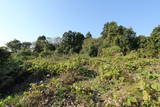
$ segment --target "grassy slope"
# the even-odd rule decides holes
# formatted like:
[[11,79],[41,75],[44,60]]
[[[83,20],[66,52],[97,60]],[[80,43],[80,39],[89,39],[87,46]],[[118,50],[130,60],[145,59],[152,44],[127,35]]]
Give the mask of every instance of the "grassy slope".
[[40,76],[44,78],[42,82],[31,84],[31,88],[22,94],[7,97],[6,99],[0,101],[0,105],[5,107],[7,105],[11,106],[24,107],[33,107],[70,106],[116,106],[156,106],[160,106],[160,59],[150,59],[138,58],[134,55],[129,55],[127,56],[118,56],[98,57],[92,58],[81,56],[76,56],[59,58],[55,57],[45,58],[38,58],[33,60],[29,60],[23,65],[28,72],[37,72],[35,73],[38,77]]

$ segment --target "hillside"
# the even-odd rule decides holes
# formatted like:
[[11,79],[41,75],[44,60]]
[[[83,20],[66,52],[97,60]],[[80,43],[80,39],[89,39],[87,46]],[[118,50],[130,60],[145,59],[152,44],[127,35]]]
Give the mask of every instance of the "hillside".
[[160,105],[160,59],[138,58],[134,55],[122,56],[116,56],[100,57],[90,58],[82,56],[76,55],[75,56],[65,57],[62,59],[58,59],[55,57],[38,58],[30,60],[25,61],[24,69],[28,72],[33,72],[34,78],[38,79],[43,78],[43,80],[35,83],[30,84],[31,88],[27,89],[27,90],[6,98],[0,101],[1,106],[15,106],[19,107],[24,106],[30,107],[31,106],[35,107],[64,106],[96,106],[100,105],[113,106],[156,106]]
[[103,36],[98,38],[93,38],[91,33],[89,31],[84,37],[83,33],[70,31],[64,33],[62,37],[57,38],[53,41],[49,41],[44,35],[38,37],[36,43],[26,42],[21,42],[18,40],[14,40],[7,43],[5,47],[0,47],[0,107],[159,107],[160,105],[160,26],[154,28],[150,36],[137,36],[133,29],[119,25],[115,22],[110,22],[105,24],[101,35]]

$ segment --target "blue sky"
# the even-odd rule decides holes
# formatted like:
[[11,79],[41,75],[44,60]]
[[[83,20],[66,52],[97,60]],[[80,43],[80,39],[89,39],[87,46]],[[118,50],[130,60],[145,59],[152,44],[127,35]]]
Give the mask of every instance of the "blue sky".
[[45,35],[48,37],[54,37],[61,36],[65,32],[69,30],[77,31],[81,32],[85,34],[89,31],[93,34],[94,37],[99,37],[102,30],[104,24],[109,21],[115,21],[119,23],[117,24],[123,25],[127,27],[132,27],[136,31],[138,35],[140,34],[149,35],[154,27],[160,24],[160,8],[159,3],[160,5],[160,0],[0,0],[0,46],[3,45],[9,41],[14,39],[18,39],[22,41],[35,41],[39,35]]

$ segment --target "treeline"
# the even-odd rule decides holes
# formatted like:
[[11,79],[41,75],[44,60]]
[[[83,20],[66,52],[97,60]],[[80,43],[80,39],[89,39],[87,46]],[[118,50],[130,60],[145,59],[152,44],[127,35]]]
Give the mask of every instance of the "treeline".
[[64,33],[61,37],[55,38],[54,40],[46,38],[45,36],[39,36],[35,42],[34,43],[28,42],[19,42],[21,41],[14,39],[16,40],[11,41],[6,44],[6,47],[1,47],[0,50],[1,57],[0,58],[0,62],[3,63],[5,58],[6,60],[10,53],[18,53],[23,56],[27,55],[41,55],[43,56],[51,54],[70,54],[77,53],[86,54],[90,56],[97,56],[102,54],[104,50],[110,47],[116,46],[120,51],[123,55],[129,54],[131,52],[137,52],[140,57],[159,57],[160,51],[160,26],[154,28],[150,36],[146,36],[142,35],[137,36],[135,32],[132,28],[127,28],[123,26],[119,25],[115,22],[109,22],[104,25],[103,30],[101,34],[102,36],[98,38],[92,38],[92,34],[89,32],[84,36],[82,33],[78,32],[69,31]]

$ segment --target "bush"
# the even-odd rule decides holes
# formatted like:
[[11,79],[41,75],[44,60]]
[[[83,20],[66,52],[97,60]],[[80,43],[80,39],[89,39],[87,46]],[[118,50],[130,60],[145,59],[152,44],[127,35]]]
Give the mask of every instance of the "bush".
[[116,46],[112,46],[114,47],[107,48],[103,48],[99,54],[99,56],[105,57],[108,56],[122,56],[122,53],[120,47]]

